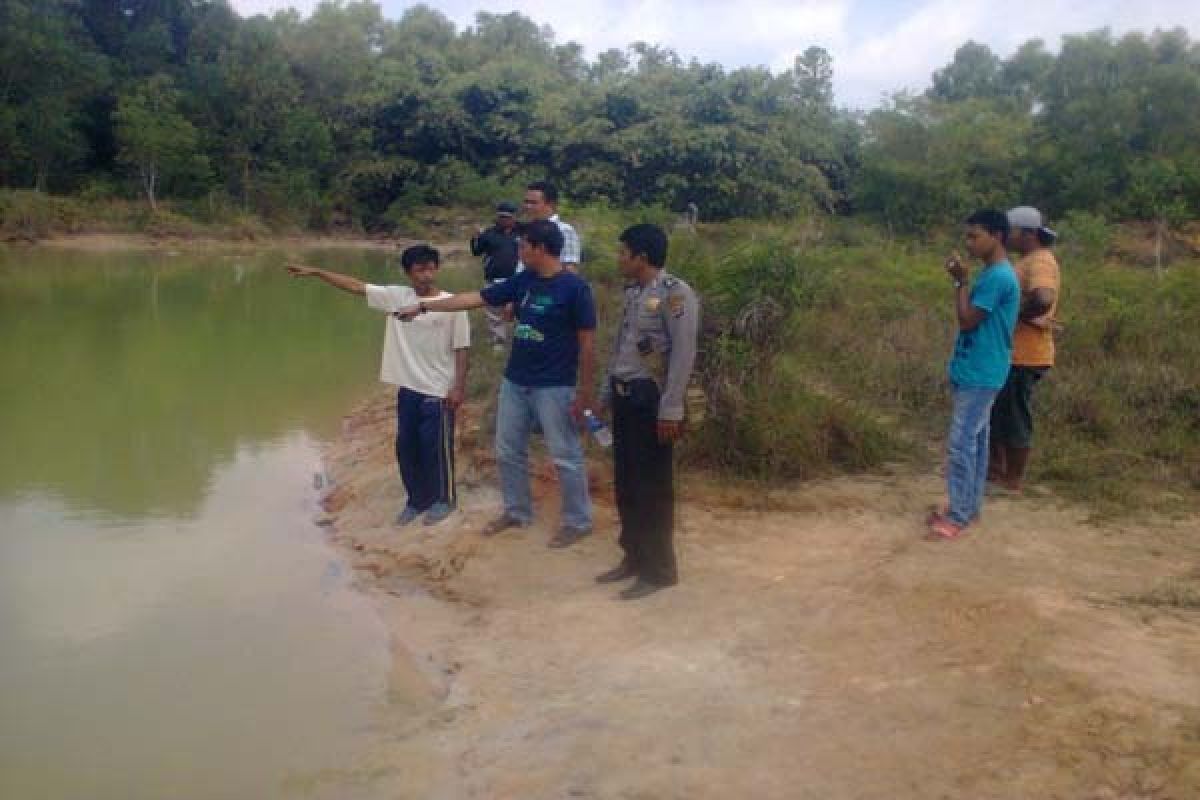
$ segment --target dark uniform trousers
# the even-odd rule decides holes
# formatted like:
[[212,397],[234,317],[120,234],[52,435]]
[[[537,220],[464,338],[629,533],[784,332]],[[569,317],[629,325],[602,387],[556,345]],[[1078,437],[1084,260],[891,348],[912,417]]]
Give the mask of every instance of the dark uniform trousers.
[[677,582],[677,571],[673,540],[674,505],[673,468],[673,445],[660,443],[657,436],[659,389],[653,380],[644,379],[625,382],[614,380],[612,388],[614,473],[616,501],[621,524],[620,543],[628,562],[645,581],[660,585],[670,585]]

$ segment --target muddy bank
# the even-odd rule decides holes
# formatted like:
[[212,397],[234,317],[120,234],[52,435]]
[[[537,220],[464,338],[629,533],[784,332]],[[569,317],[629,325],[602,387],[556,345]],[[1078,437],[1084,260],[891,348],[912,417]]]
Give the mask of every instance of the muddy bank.
[[[395,777],[412,798],[1013,798],[1195,798],[1200,793],[1200,613],[1181,605],[1145,603],[1156,587],[1200,585],[1200,520],[1093,528],[1086,511],[1035,498],[991,500],[982,525],[964,541],[938,544],[922,542],[919,510],[940,496],[936,478],[902,476],[838,480],[796,488],[790,511],[736,511],[698,490],[680,507],[681,586],[633,604],[591,579],[618,559],[614,515],[607,502],[598,504],[596,535],[563,552],[545,548],[556,514],[549,472],[540,481],[539,523],[527,531],[485,540],[476,532],[498,507],[491,456],[469,414],[460,439],[461,512],[437,528],[392,528],[403,495],[392,464],[390,399],[383,392],[350,415],[326,456],[337,485],[323,521],[357,568],[364,587],[379,599],[403,666],[397,667],[398,696],[420,695],[387,749],[369,756],[375,770]],[[602,466],[593,475],[599,500],[609,495]]]

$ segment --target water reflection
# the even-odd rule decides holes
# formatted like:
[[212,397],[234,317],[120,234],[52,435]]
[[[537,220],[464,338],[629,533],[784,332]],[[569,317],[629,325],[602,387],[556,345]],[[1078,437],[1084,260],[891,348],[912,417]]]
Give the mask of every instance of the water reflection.
[[[239,443],[270,441],[294,427],[323,430],[345,410],[348,390],[370,385],[377,357],[380,321],[349,299],[333,298],[292,283],[278,270],[284,255],[276,253],[164,258],[157,254],[88,255],[9,251],[0,256],[0,373],[5,376],[0,394],[0,499],[19,491],[50,491],[69,505],[125,516],[194,514],[215,466],[229,458]],[[383,272],[384,255],[371,253],[352,256],[376,274]]]
[[[375,383],[382,321],[354,298],[288,279],[281,270],[284,253],[80,254],[0,249],[0,569],[0,798],[277,798],[312,783],[312,774],[341,774],[359,750],[370,747],[386,693],[387,645],[381,625],[312,520],[318,436],[331,433],[351,402]],[[384,278],[385,254],[330,252],[305,259]],[[370,779],[327,787],[331,797],[381,797]]]

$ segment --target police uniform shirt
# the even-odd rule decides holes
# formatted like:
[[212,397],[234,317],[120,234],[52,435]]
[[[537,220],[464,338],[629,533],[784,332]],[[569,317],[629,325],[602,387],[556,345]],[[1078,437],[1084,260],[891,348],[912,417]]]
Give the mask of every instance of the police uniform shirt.
[[[653,379],[660,389],[659,420],[678,421],[684,418],[684,402],[688,381],[694,365],[699,317],[698,301],[692,289],[683,281],[662,271],[648,286],[635,285],[625,290],[622,318],[610,360],[608,376],[619,381]],[[607,379],[602,390],[606,396],[612,391]]]

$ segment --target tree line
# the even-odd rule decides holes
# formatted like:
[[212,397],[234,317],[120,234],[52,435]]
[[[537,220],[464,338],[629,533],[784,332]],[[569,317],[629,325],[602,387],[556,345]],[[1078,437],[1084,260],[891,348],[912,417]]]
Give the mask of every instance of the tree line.
[[138,196],[197,215],[231,209],[321,229],[346,223],[383,230],[419,206],[484,204],[536,177],[552,177],[574,202],[681,209],[694,201],[706,218],[785,217],[806,213],[869,214],[902,233],[957,218],[970,208],[1032,202],[1056,216],[1071,211],[1172,223],[1200,215],[1200,49],[1182,30],[1114,37],[1107,30],[1064,38],[1057,54],[1035,39],[1005,60],[977,42],[964,44],[923,94],[898,93],[867,114],[837,107],[833,97],[833,58],[822,48],[809,47],[788,70],[734,69],[687,59],[664,47],[640,42],[587,59],[578,43],[558,43],[552,31],[517,13],[480,13],[464,31],[428,6],[413,6],[398,20],[385,19],[377,2],[326,0],[307,18],[295,11],[243,18],[223,0],[0,0],[0,186],[102,198]]

